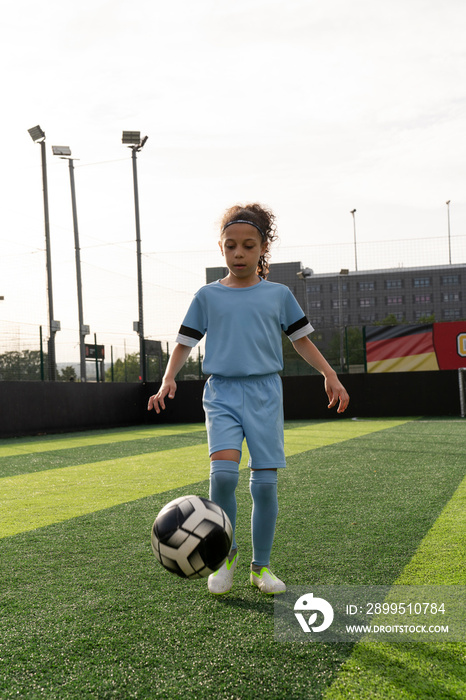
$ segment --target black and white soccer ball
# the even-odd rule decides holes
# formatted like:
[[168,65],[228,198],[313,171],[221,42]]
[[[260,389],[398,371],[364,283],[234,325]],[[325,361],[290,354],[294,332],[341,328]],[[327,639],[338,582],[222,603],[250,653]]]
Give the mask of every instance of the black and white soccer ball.
[[208,499],[194,495],[179,497],[165,505],[158,514],[152,527],[151,542],[153,551],[158,561],[169,571],[183,578],[193,579],[207,577],[223,564],[231,548],[233,532],[230,520],[221,507]]

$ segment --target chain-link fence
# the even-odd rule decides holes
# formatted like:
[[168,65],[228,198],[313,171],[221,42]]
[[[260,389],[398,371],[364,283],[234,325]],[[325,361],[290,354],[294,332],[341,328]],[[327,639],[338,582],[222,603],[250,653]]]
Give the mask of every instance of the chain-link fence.
[[[457,265],[466,259],[466,236],[452,236],[448,244],[445,237],[359,243],[357,250],[357,270],[366,276],[367,289],[344,287],[355,272],[355,248],[351,245],[274,246],[272,264],[295,263],[296,268],[310,270],[313,276],[305,281],[293,274],[294,281],[289,283],[316,329],[312,339],[338,371],[361,371],[364,367],[363,327],[390,316],[401,323],[410,304],[420,323],[430,316],[433,298],[447,301],[454,315],[450,319],[435,317],[437,321],[466,318],[466,273],[462,273],[454,288],[384,289],[384,303],[387,307],[376,320],[370,305],[375,295],[370,286],[372,272],[382,271],[401,272],[413,268],[441,267],[447,277],[450,257]],[[85,343],[104,345],[105,359],[86,361],[87,381],[140,381],[139,338],[132,325],[138,313],[136,266],[136,250],[126,243],[109,259],[99,258],[82,247],[84,316],[91,329]],[[178,329],[193,295],[205,283],[207,268],[221,268],[225,260],[214,251],[143,252],[144,338],[159,342],[161,350],[157,355],[147,355],[147,381],[158,381],[173,350]],[[48,358],[49,324],[47,317],[46,287],[43,281],[35,283],[35,294],[30,292],[16,306],[15,316],[10,315],[8,294],[0,303],[0,380],[39,380],[49,378]],[[61,320],[61,329],[55,334],[56,380],[80,381],[80,350],[74,262],[70,257],[54,290],[56,314]],[[308,374],[313,372],[286,341],[284,375]],[[202,377],[203,343],[194,352],[178,377],[182,380]],[[319,291],[318,279],[327,276],[332,284],[332,274],[340,288],[335,298],[327,298],[330,314],[322,314],[320,308],[326,293]],[[39,267],[44,272],[45,260],[36,252],[29,263],[35,268],[29,274],[31,281],[40,280]],[[9,263],[13,270],[25,261],[12,258]],[[345,269],[351,273],[348,279],[339,278]],[[419,279],[430,277],[419,273]]]

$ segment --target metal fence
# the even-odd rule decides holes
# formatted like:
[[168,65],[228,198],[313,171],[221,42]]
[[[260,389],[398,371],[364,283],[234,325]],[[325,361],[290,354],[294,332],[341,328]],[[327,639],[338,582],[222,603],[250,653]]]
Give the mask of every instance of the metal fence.
[[[44,330],[40,327],[31,327],[26,324],[25,328],[20,324],[11,325],[0,321],[0,381],[39,381],[48,379],[48,361],[47,346]],[[364,370],[364,354],[363,329],[356,326],[348,326],[340,328],[324,328],[312,339],[325,355],[332,366],[339,372],[359,372]],[[90,358],[87,363],[87,381],[128,382],[141,382],[138,342],[134,338],[130,338],[120,346],[105,346],[105,358],[101,359]],[[284,336],[283,340],[284,358],[284,368],[281,376],[300,376],[317,374],[294,350],[290,342]],[[155,356],[146,355],[146,378],[148,382],[160,381],[176,342],[166,342],[162,347],[161,353]],[[192,352],[187,362],[178,375],[177,381],[200,379],[205,378],[202,371],[203,349],[198,346]],[[81,381],[79,360],[77,356],[74,361],[57,363],[55,377],[59,381]],[[321,339],[325,334],[331,337],[330,345],[323,345]]]
[[[98,254],[84,246],[82,252],[84,316],[92,331],[85,341],[105,346],[105,358],[102,362],[90,361],[86,363],[88,381],[139,381],[139,338],[133,327],[138,311],[135,246],[114,246],[111,257],[105,258],[106,244]],[[47,298],[44,276],[45,252],[35,250],[28,259],[12,256],[9,262],[11,277],[27,280],[27,291],[20,286],[0,290],[4,298],[0,303],[0,380],[47,380],[48,341]],[[146,338],[161,342],[161,355],[147,357],[147,381],[158,381],[173,349],[178,328],[194,293],[206,281],[206,268],[222,265],[223,261],[213,246],[213,251],[143,252],[144,327]],[[385,269],[446,265],[450,255],[454,263],[466,262],[466,235],[451,236],[449,252],[445,237],[358,243],[358,270]],[[71,255],[61,266],[54,282],[55,314],[61,321],[61,329],[56,335],[56,379],[64,381],[80,381],[78,318],[74,261]],[[272,252],[272,263],[297,262],[319,274],[334,273],[343,268],[353,269],[354,250],[352,245],[314,245],[294,247],[276,244]],[[352,321],[344,327],[317,327],[313,340],[325,350],[326,357],[338,370],[361,369],[363,362],[362,325]],[[301,359],[286,349],[284,375],[307,374],[314,372]],[[178,378],[194,379],[202,376],[201,363],[203,348],[202,342]],[[318,339],[325,336],[325,347]]]

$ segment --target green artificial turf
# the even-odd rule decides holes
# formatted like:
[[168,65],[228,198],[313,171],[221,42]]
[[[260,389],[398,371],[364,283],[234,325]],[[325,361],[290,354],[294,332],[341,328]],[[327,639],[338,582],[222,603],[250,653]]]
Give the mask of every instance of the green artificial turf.
[[[342,700],[349,697],[395,700],[414,698],[464,698],[466,694],[466,642],[453,644],[443,642],[401,645],[384,643],[375,644],[363,641],[356,646],[351,657],[341,670],[335,682],[325,695],[325,700]],[[394,585],[462,585],[466,585],[466,482],[465,478],[419,546],[416,552],[396,581]]]
[[[0,477],[4,457],[7,472],[0,482],[2,528],[13,522],[22,529],[0,540],[1,615],[0,620],[0,698],[90,698],[252,698],[393,697],[382,692],[397,692],[399,698],[464,697],[466,693],[463,645],[397,647],[368,644],[364,656],[356,656],[364,646],[282,643],[274,641],[273,601],[248,585],[251,506],[246,468],[239,473],[237,535],[241,554],[232,592],[221,599],[208,594],[205,581],[184,581],[169,574],[155,560],[150,549],[150,528],[157,512],[168,500],[187,493],[209,495],[203,427],[171,426],[171,433],[162,428],[100,433],[51,439],[4,441],[0,447]],[[448,582],[451,571],[464,572],[456,563],[462,552],[453,545],[466,529],[456,510],[466,471],[464,452],[466,423],[449,421],[344,421],[288,424],[287,436],[288,468],[279,474],[280,511],[271,566],[289,585],[336,584],[382,585],[416,580],[412,567],[421,567],[429,581]],[[86,495],[81,501],[89,510],[64,520],[62,511],[67,502],[71,508],[81,488]],[[40,527],[29,528],[33,510],[27,499],[27,486],[40,505],[33,512],[43,514]],[[28,462],[40,455],[37,469],[28,469]],[[438,549],[436,563],[427,570],[433,555]],[[53,452],[59,461],[47,466]],[[154,468],[162,462],[166,474]],[[446,541],[452,546],[441,556]]]
[[[75,517],[193,482],[207,477],[209,468],[206,456],[206,433],[201,430],[169,435],[163,428],[156,437],[102,442],[102,435],[52,441],[53,450],[49,441],[44,441],[42,451],[36,447],[31,454],[9,455],[9,446],[4,446],[0,502],[0,537],[5,537]],[[317,423],[317,431],[311,428],[291,427],[286,431],[286,452],[288,457],[309,445],[310,435],[314,447],[340,442],[351,436],[363,435],[388,425],[397,425],[397,421],[389,423],[360,423],[353,425],[348,421],[323,427]],[[241,465],[244,469],[247,464],[247,454]],[[123,438],[128,432],[112,436]]]

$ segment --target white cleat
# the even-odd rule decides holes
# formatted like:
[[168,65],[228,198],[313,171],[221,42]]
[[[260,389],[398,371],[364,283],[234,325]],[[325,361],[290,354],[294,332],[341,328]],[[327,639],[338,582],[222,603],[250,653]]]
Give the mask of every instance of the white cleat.
[[280,594],[286,592],[286,584],[273,574],[267,567],[263,567],[259,574],[251,571],[250,580],[251,585],[255,586],[262,592],[266,594]]
[[227,557],[227,559],[219,569],[208,577],[208,590],[215,595],[222,595],[227,593],[231,590],[233,583],[233,576],[236,568],[238,556],[238,551],[230,562]]

